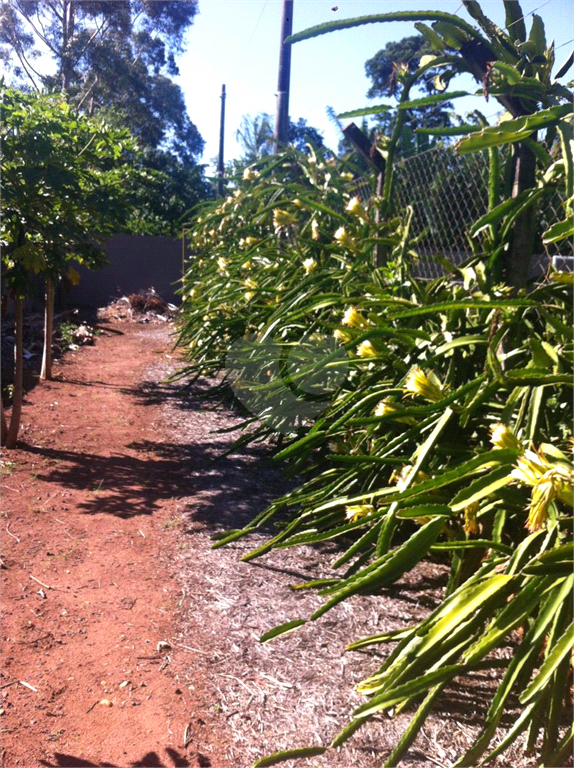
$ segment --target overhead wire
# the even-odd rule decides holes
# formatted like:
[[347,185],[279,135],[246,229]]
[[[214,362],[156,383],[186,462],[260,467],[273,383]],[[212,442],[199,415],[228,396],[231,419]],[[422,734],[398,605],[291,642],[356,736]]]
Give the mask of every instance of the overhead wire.
[[529,16],[534,14],[535,12],[539,10],[554,0],[546,0],[546,1],[531,11],[525,14],[521,17],[512,22],[507,26],[503,27],[508,30],[511,27],[518,23],[522,21]]
[[268,0],[265,1],[252,33],[244,50],[241,56],[242,60],[247,51],[254,37],[260,22],[262,18],[266,8]]

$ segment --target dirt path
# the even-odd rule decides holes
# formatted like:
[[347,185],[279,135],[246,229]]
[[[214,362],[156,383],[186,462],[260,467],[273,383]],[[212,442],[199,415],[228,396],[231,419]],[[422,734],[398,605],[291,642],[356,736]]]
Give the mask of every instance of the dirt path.
[[[122,334],[101,336],[95,345],[71,354],[56,369],[58,380],[34,388],[26,398],[20,449],[5,454],[3,467],[2,560],[2,667],[0,701],[1,751],[3,766],[176,766],[221,764],[218,748],[225,740],[214,737],[201,717],[203,705],[180,680],[183,665],[189,675],[189,654],[172,646],[174,619],[182,594],[167,565],[176,543],[171,521],[178,494],[176,461],[155,455],[145,446],[162,439],[158,404],[151,402],[140,387],[148,369],[169,353],[167,333],[156,341],[152,327],[121,323]],[[184,731],[193,719],[193,736],[185,749]],[[211,754],[203,755],[197,741],[211,745]]]
[[[4,455],[1,588],[0,755],[3,768],[50,766],[136,766],[237,768],[277,750],[329,743],[363,699],[353,687],[375,671],[387,648],[345,654],[345,644],[360,637],[403,628],[421,619],[440,601],[446,568],[426,561],[381,594],[356,596],[294,633],[262,646],[257,640],[264,632],[286,620],[308,617],[321,603],[315,592],[288,589],[295,584],[333,574],[328,563],[338,555],[337,543],[273,551],[254,563],[240,563],[240,555],[264,542],[267,532],[257,532],[215,552],[210,547],[213,532],[242,527],[288,486],[263,445],[224,455],[235,435],[221,432],[240,418],[162,382],[174,367],[168,326],[124,322],[114,326],[123,333],[100,336],[95,345],[69,355],[56,368],[58,380],[35,387],[26,398],[20,448]],[[403,768],[447,768],[474,740],[489,701],[496,672],[484,671],[470,684],[460,681],[450,688],[402,761]],[[394,718],[375,718],[339,750],[296,763],[296,768],[372,768],[383,763],[411,719],[407,712]],[[494,765],[534,766],[516,749]]]

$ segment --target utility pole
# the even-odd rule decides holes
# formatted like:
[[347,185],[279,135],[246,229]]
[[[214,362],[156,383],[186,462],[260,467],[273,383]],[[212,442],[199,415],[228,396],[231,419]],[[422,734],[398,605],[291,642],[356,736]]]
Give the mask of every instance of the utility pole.
[[222,85],[221,100],[220,134],[219,143],[218,170],[218,179],[217,188],[218,194],[221,198],[223,194],[224,158],[224,137],[225,115],[225,109],[226,89],[225,84]]
[[283,0],[283,11],[281,29],[279,66],[275,123],[274,134],[274,152],[276,153],[288,142],[289,124],[289,100],[291,57],[291,45],[284,42],[292,33],[293,11],[293,0]]

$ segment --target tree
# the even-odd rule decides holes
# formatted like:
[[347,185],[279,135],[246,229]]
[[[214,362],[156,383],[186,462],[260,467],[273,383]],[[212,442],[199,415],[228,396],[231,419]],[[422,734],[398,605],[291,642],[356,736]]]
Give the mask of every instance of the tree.
[[236,138],[240,143],[244,152],[243,161],[247,164],[255,162],[266,156],[272,154],[273,142],[273,120],[269,114],[265,113],[261,113],[252,118],[250,115],[243,116],[239,127],[236,132]]
[[3,213],[1,228],[3,278],[15,297],[16,355],[12,416],[5,438],[7,447],[14,447],[17,440],[22,402],[22,340],[23,302],[29,290],[31,273],[42,274],[46,281],[46,318],[42,377],[50,379],[53,296],[55,282],[66,274],[73,280],[78,274],[69,266],[72,261],[94,268],[105,265],[105,254],[96,244],[121,225],[128,211],[129,201],[126,193],[131,175],[139,173],[133,162],[135,144],[126,130],[113,128],[102,119],[80,116],[61,96],[28,94],[6,89],[1,107],[0,136],[3,145],[2,168]]
[[[260,113],[254,117],[244,116],[241,121],[240,127],[236,132],[236,136],[242,147],[244,154],[242,160],[244,164],[250,164],[267,156],[273,154],[274,132],[274,120],[268,113]],[[304,118],[299,118],[296,122],[289,120],[289,144],[301,151],[307,151],[307,144],[312,144],[316,149],[324,146],[322,134],[316,128],[309,126]]]
[[[405,75],[414,73],[418,68],[422,57],[432,53],[431,47],[422,35],[404,37],[399,41],[389,43],[365,64],[365,72],[372,82],[367,94],[367,98],[386,97],[400,98],[404,87]],[[398,147],[399,153],[404,155],[429,148],[428,138],[422,139],[415,137],[415,129],[419,127],[429,128],[452,125],[450,112],[453,108],[452,102],[444,102],[409,110],[405,116],[403,132]],[[441,80],[440,71],[430,69],[416,84],[428,95],[435,94],[445,89],[445,83]],[[391,136],[396,117],[396,110],[387,110],[376,116],[375,129],[381,136]]]
[[183,162],[168,152],[147,148],[140,153],[138,163],[145,174],[134,179],[132,194],[134,205],[131,213],[124,226],[127,232],[138,235],[149,235],[180,236],[183,224],[187,221],[189,212],[198,204],[215,196],[211,187],[204,175],[205,166],[194,163]]
[[[405,71],[412,73],[417,71],[421,57],[432,52],[429,44],[422,35],[406,36],[399,41],[391,41],[373,57],[365,63],[365,74],[371,79],[372,84],[367,93],[368,98],[399,96],[402,86],[399,74]],[[434,80],[435,74],[429,71],[421,80],[420,85],[427,93],[431,94],[437,90]]]
[[307,144],[311,144],[314,148],[319,149],[324,147],[324,143],[322,135],[315,127],[309,126],[304,118],[299,118],[296,123],[290,120],[288,136],[290,145],[299,150],[304,152],[308,152]]
[[[138,160],[149,180],[137,194],[141,214],[130,222],[135,233],[158,234],[174,234],[175,219],[209,194],[209,189],[197,160],[205,143],[188,116],[182,91],[169,77],[178,74],[175,56],[183,51],[183,37],[197,13],[197,0],[178,2],[143,0],[117,0],[113,2],[66,0],[9,0],[0,7],[0,58],[16,78],[36,90],[61,90],[78,109],[92,116],[105,108],[108,120],[115,121],[118,127],[128,126],[144,150]],[[47,74],[36,71],[34,62],[41,48],[47,50],[55,65],[55,72]],[[159,163],[171,176],[163,175],[163,183],[170,188],[167,196],[157,195],[157,185],[151,181]],[[108,114],[112,105],[115,113]]]
[[[0,56],[17,77],[25,77],[35,90],[57,88],[68,94],[75,104],[91,114],[97,109],[112,104],[120,105],[132,131],[143,144],[168,150],[181,159],[192,159],[203,150],[203,141],[187,114],[181,89],[168,78],[179,73],[174,56],[183,51],[183,37],[197,13],[197,1],[176,2],[147,0],[116,0],[112,3],[101,0],[9,0],[0,10]],[[31,64],[41,48],[47,49],[56,66],[55,74],[41,74]]]

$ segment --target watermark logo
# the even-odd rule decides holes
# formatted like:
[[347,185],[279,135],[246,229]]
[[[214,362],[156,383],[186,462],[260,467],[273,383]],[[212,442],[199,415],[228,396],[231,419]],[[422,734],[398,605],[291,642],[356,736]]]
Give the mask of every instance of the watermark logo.
[[333,337],[312,333],[295,342],[285,342],[275,339],[240,339],[232,344],[226,355],[225,366],[227,378],[235,395],[248,411],[278,431],[287,434],[302,425],[312,421],[325,410],[335,393],[342,385],[347,377],[349,366],[348,354]]

